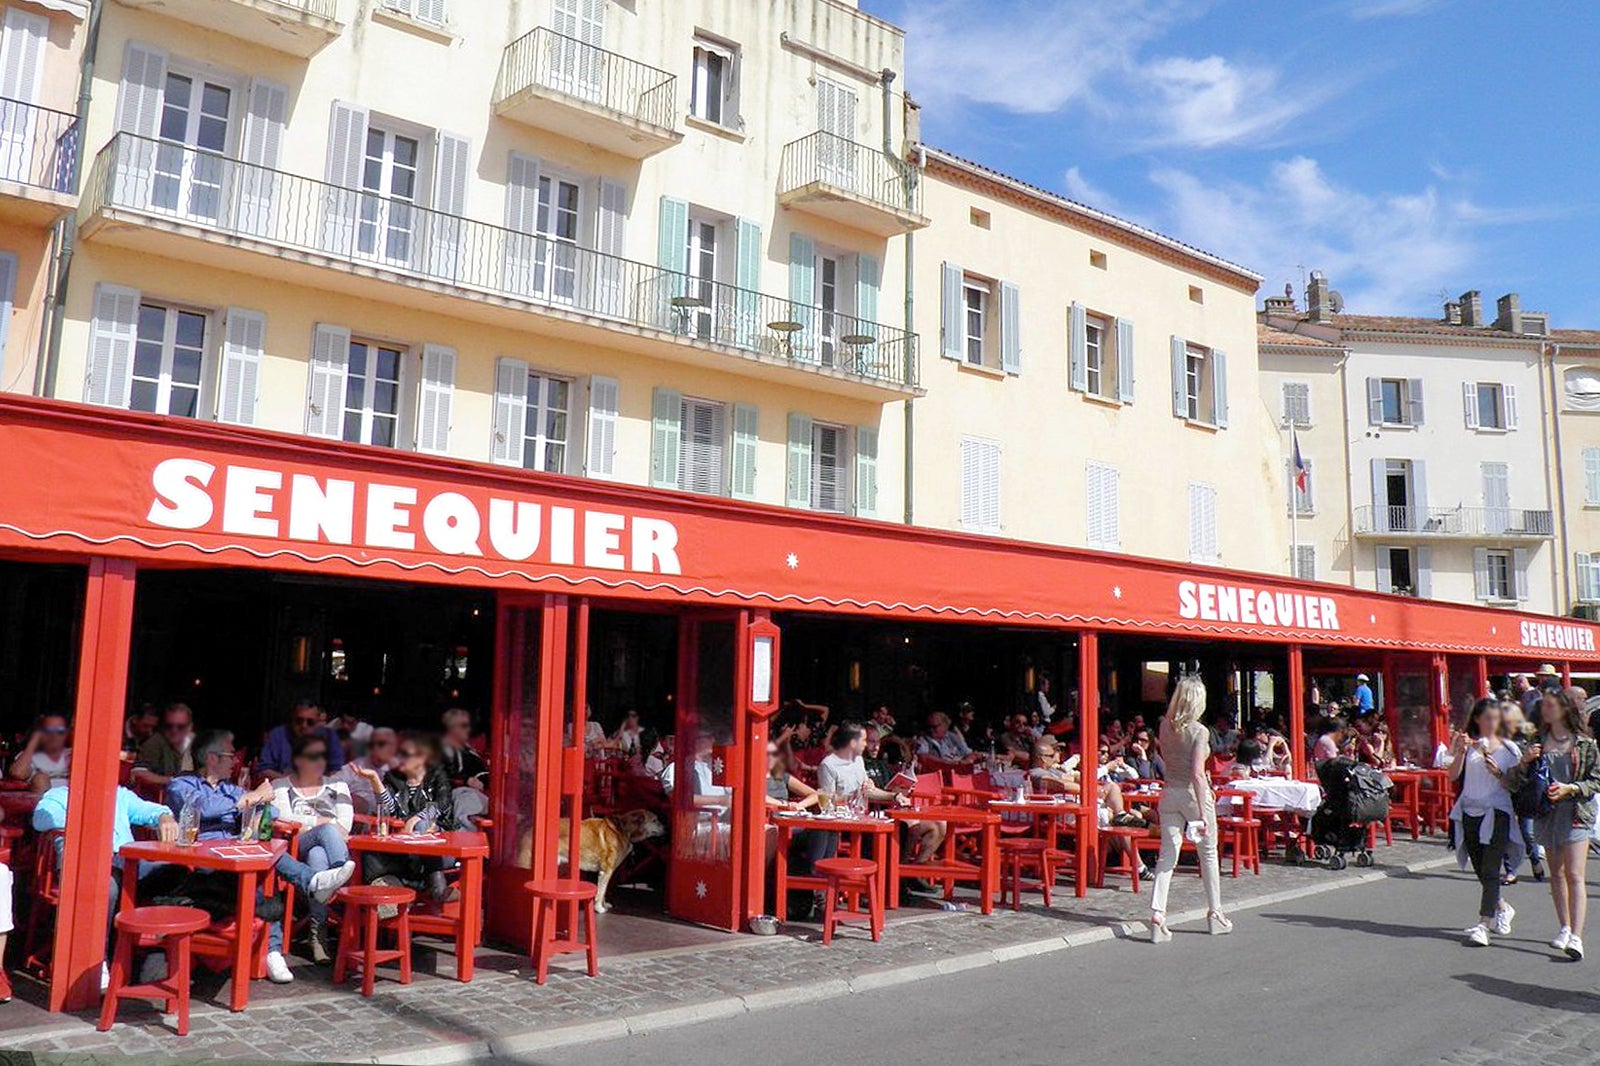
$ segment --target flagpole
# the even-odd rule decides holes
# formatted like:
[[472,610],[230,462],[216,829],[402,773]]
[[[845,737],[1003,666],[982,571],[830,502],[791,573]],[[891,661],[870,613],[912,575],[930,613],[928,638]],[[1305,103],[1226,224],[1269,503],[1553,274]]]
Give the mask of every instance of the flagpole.
[[1291,424],[1291,471],[1290,490],[1291,558],[1290,573],[1291,577],[1299,577],[1298,570],[1298,515],[1299,473],[1297,461],[1299,455],[1297,433],[1297,428]]

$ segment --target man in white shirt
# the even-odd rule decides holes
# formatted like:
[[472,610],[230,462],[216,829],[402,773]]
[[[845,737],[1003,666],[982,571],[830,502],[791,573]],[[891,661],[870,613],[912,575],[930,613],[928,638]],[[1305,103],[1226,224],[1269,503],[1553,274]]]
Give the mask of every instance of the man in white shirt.
[[866,769],[863,754],[866,745],[865,730],[854,722],[844,722],[834,730],[831,745],[833,751],[820,762],[818,769],[818,792],[842,801],[860,794],[868,801],[883,803],[904,803],[903,797],[899,794],[881,789],[872,783]]
[[72,750],[68,745],[69,725],[65,715],[48,713],[40,716],[27,742],[14,758],[9,768],[11,778],[26,782],[32,792],[42,794],[50,788],[65,786],[69,779]]

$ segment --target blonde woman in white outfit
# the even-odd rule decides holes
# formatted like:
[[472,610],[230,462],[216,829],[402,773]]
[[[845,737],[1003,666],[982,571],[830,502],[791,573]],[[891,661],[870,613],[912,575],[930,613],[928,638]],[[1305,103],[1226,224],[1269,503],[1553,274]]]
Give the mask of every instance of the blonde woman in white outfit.
[[1215,800],[1205,768],[1210,751],[1209,731],[1200,723],[1206,708],[1206,691],[1199,676],[1187,675],[1179,679],[1160,727],[1160,747],[1166,768],[1165,785],[1160,802],[1161,849],[1152,894],[1151,941],[1156,944],[1172,940],[1165,913],[1171,880],[1186,832],[1193,823],[1201,827],[1196,844],[1202,879],[1208,902],[1207,925],[1212,936],[1230,933],[1233,925],[1221,909]]

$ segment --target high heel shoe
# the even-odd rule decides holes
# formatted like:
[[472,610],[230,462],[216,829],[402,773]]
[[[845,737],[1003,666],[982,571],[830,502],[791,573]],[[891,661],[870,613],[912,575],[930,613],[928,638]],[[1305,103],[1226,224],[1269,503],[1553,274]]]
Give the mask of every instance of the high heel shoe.
[[1166,922],[1164,914],[1152,913],[1150,921],[1150,943],[1163,943],[1170,942],[1172,938],[1172,933]]
[[1233,922],[1220,912],[1208,912],[1207,918],[1208,932],[1214,936],[1227,935],[1233,931]]

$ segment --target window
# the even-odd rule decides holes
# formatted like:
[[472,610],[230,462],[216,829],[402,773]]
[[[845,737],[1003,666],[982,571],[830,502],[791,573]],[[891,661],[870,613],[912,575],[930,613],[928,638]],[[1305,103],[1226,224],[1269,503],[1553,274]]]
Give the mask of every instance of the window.
[[703,36],[697,36],[694,43],[690,109],[692,115],[707,122],[728,127],[738,127],[738,51],[734,46]]
[[1086,388],[1090,394],[1101,396],[1115,396],[1115,388],[1107,386],[1115,372],[1115,361],[1107,362],[1109,335],[1107,323],[1102,317],[1089,315],[1085,321],[1085,354]]
[[964,358],[969,365],[980,366],[990,365],[991,358],[988,352],[987,335],[991,289],[987,284],[970,278],[963,281],[964,324]]
[[729,258],[721,247],[721,225],[718,220],[691,215],[688,227],[687,265],[690,279],[686,295],[691,303],[679,312],[685,317],[684,330],[686,334],[708,339],[712,336],[716,320],[716,304],[720,289],[718,283],[727,267],[724,261]]
[[1486,583],[1484,587],[1486,599],[1509,601],[1515,598],[1513,579],[1513,561],[1511,552],[1503,550],[1486,550],[1484,553],[1486,565],[1485,575]]
[[1091,266],[1098,269],[1104,270],[1108,268],[1108,260],[1107,253],[1092,249],[1089,253],[1089,261]]
[[200,312],[143,302],[139,309],[132,373],[132,386],[129,406],[131,410],[193,418],[198,416],[203,366],[207,347],[208,316]]
[[535,371],[528,374],[524,444],[522,454],[524,468],[553,473],[567,473],[570,449],[572,381]]
[[421,146],[417,138],[374,126],[367,129],[362,168],[362,189],[375,195],[361,197],[357,231],[357,247],[361,255],[400,265],[409,265],[412,258],[412,242],[417,219],[415,207],[419,192],[419,172],[421,164]]
[[848,431],[842,426],[814,423],[812,429],[811,508],[820,511],[842,513],[848,508]]
[[1186,418],[1196,421],[1211,421],[1206,387],[1207,381],[1205,350],[1193,345],[1188,345],[1185,358],[1185,390]]
[[1528,571],[1529,553],[1523,549],[1476,548],[1474,552],[1474,579],[1476,598],[1490,602],[1516,602],[1526,600],[1529,594]]
[[401,350],[372,342],[352,340],[350,344],[345,391],[342,439],[347,442],[393,447],[397,445],[403,354]]
[[727,448],[726,409],[722,403],[684,397],[682,402],[681,445],[679,451],[678,487],[686,491],[720,495],[726,491],[725,460]]
[[1382,421],[1387,424],[1404,424],[1406,420],[1406,384],[1404,380],[1384,379],[1382,383]]
[[1192,482],[1189,487],[1190,561],[1198,563],[1215,564],[1220,561],[1217,524],[1217,492],[1213,486]]
[[578,280],[579,221],[583,214],[582,187],[578,182],[556,175],[541,175],[539,179],[535,226],[536,234],[547,239],[538,242],[535,251],[534,276],[535,294],[570,302],[576,299]]
[[396,12],[418,21],[438,26],[444,25],[446,21],[446,0],[382,0],[382,6],[391,11]]
[[1581,366],[1567,369],[1563,375],[1565,402],[1567,409],[1577,411],[1600,411],[1600,366]]
[[1505,431],[1518,429],[1517,399],[1515,387],[1508,384],[1466,382],[1464,386],[1465,421],[1467,429]]
[[1416,596],[1420,595],[1417,562],[1413,549],[1402,547],[1379,547],[1378,552],[1378,590],[1399,595]]
[[1600,602],[1600,553],[1579,552],[1574,554],[1574,573],[1577,589],[1577,601],[1584,603]]
[[1419,426],[1423,424],[1423,392],[1421,379],[1382,378],[1370,377],[1367,381],[1369,424],[1389,426]]
[[1086,542],[1088,547],[1103,550],[1117,550],[1120,546],[1119,473],[1116,466],[1090,461],[1086,468],[1087,508],[1087,531]]
[[1196,304],[1204,304],[1204,290],[1198,286],[1189,286],[1188,291],[1189,299]]
[[1584,449],[1582,453],[1584,466],[1585,486],[1584,506],[1600,506],[1600,447],[1589,447]]
[[818,334],[820,363],[825,366],[835,365],[842,334],[851,335],[850,319],[840,317],[854,315],[857,290],[853,258],[830,251],[820,251],[815,258],[815,279],[814,302],[821,311]]
[[1306,428],[1311,426],[1310,387],[1308,383],[1300,382],[1285,382],[1282,386],[1282,422],[1284,426]]
[[1500,385],[1478,384],[1477,391],[1478,423],[1480,427],[1501,429],[1506,428],[1503,403],[1503,389]]
[[974,438],[963,438],[961,446],[961,521],[964,528],[985,532],[999,532],[1000,526],[1000,447],[997,442]]
[[1316,580],[1317,576],[1316,561],[1316,549],[1314,545],[1301,544],[1294,547],[1293,576],[1303,580]]
[[234,90],[224,83],[176,71],[166,73],[158,131],[159,139],[166,143],[157,147],[150,189],[152,207],[214,222],[222,210],[222,188],[234,108]]
[[990,212],[974,207],[969,209],[969,218],[970,224],[978,228],[987,230],[991,228],[992,224],[992,216]]

